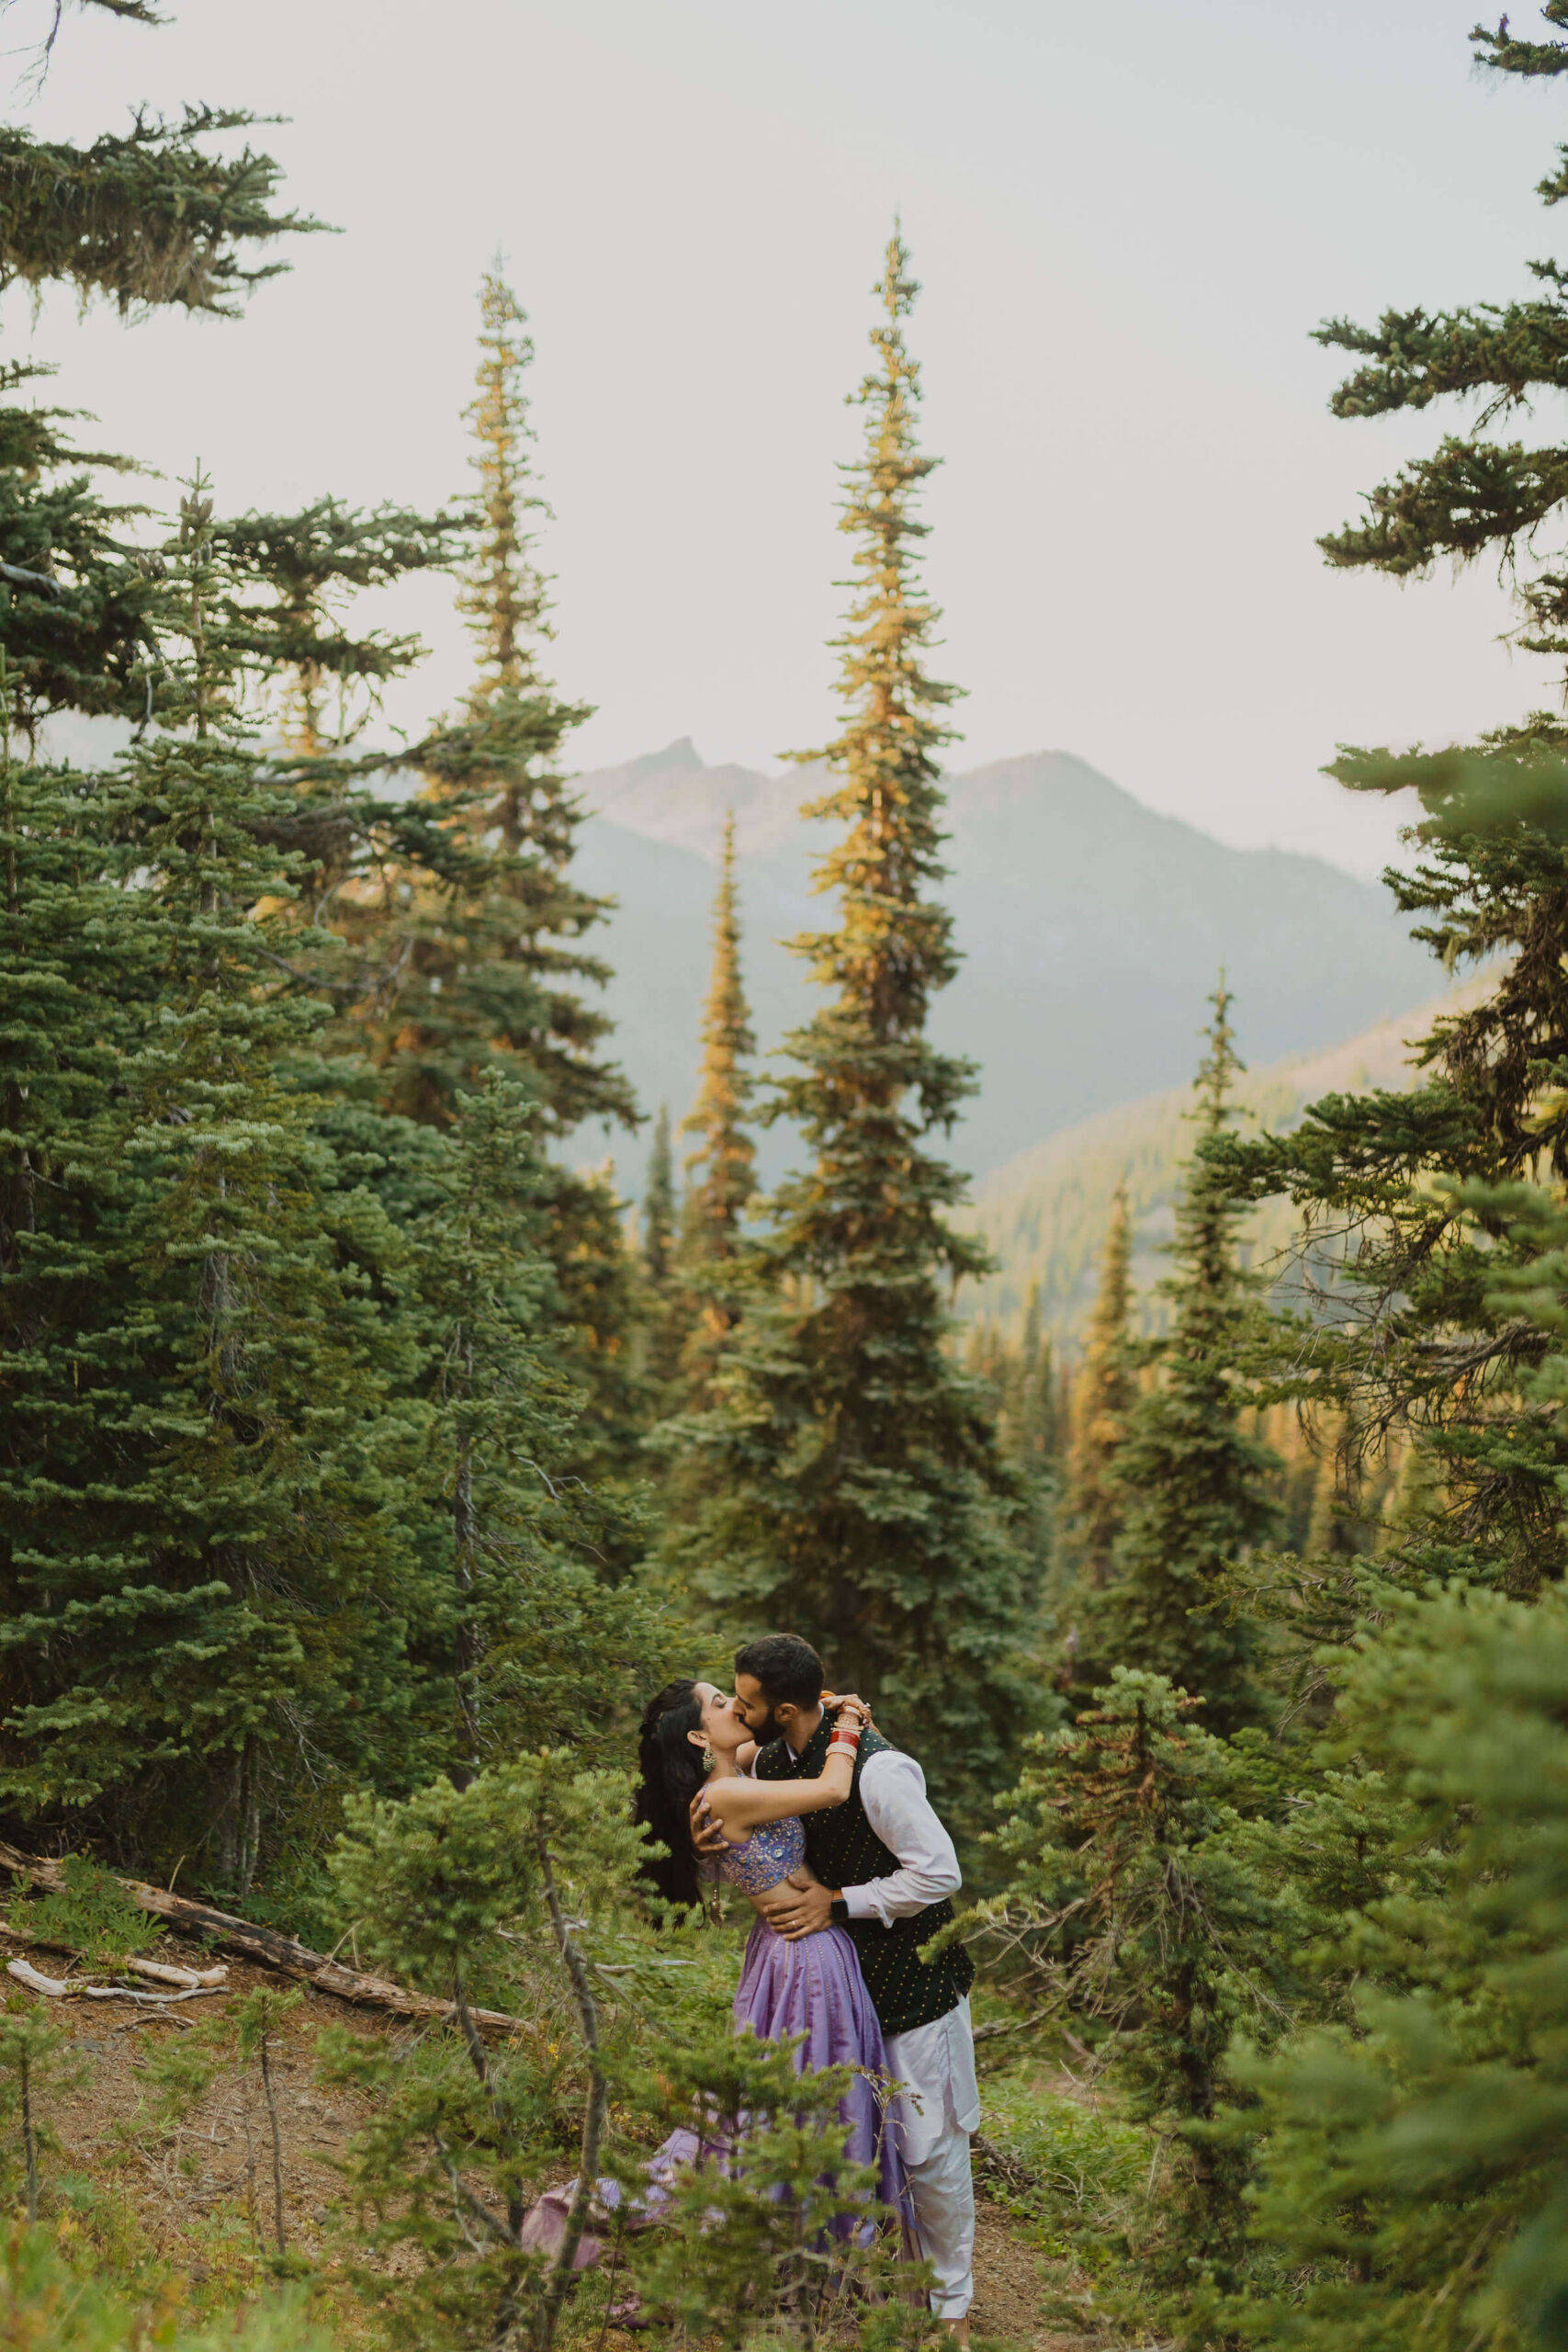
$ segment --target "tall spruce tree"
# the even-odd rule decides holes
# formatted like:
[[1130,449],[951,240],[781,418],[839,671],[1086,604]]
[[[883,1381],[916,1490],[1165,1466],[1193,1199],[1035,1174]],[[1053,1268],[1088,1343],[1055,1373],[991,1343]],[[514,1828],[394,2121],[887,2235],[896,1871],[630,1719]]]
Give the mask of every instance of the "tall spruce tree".
[[550,1177],[533,1134],[537,1115],[520,1080],[491,1069],[473,1094],[460,1098],[455,1128],[443,1138],[429,1209],[407,1227],[433,1377],[426,1500],[433,1484],[445,1504],[443,1535],[451,1564],[450,1649],[456,1739],[448,1754],[455,1780],[507,1757],[608,1733],[659,1670],[670,1637],[658,1611],[635,1587],[605,1590],[594,1570],[607,1549],[631,1540],[613,1504],[559,1469],[570,1456],[581,1396],[544,1358],[553,1273],[539,1251],[533,1195]]
[[649,1283],[661,1294],[671,1282],[675,1253],[677,1216],[669,1111],[667,1104],[661,1104],[656,1120],[645,1189],[641,1240],[645,1269]]
[[678,1268],[680,1216],[677,1203],[668,1105],[661,1104],[656,1120],[644,1193],[640,1234],[646,1326],[644,1378],[652,1413],[656,1417],[675,1408],[681,1401],[679,1386],[682,1356],[693,1308]]
[[702,1063],[697,1099],[682,1129],[700,1139],[685,1163],[693,1194],[688,1254],[706,1262],[732,1260],[738,1252],[741,1223],[756,1189],[755,1149],[745,1123],[754,1084],[748,1066],[757,1048],[740,969],[740,938],[733,810],[726,814],[721,844],[720,877],[714,912],[714,954],[701,1030]]
[[1272,1532],[1276,1519],[1273,1483],[1279,1458],[1241,1426],[1246,1397],[1235,1382],[1249,1320],[1249,1287],[1238,1259],[1237,1227],[1244,1214],[1223,1170],[1204,1158],[1204,1147],[1235,1118],[1234,1081],[1240,1069],[1229,1017],[1232,1000],[1222,978],[1213,996],[1207,1052],[1195,1081],[1197,1148],[1188,1166],[1170,1249],[1178,1272],[1161,1286],[1171,1304],[1171,1329],[1158,1350],[1156,1378],[1134,1403],[1111,1477],[1122,1521],[1112,1553],[1112,1580],[1097,1611],[1095,1647],[1119,1663],[1158,1674],[1205,1703],[1205,1722],[1225,1731],[1255,1716],[1258,1702],[1250,1679],[1254,1629],[1228,1609],[1227,1576],[1234,1564]]
[[692,1402],[707,1403],[718,1358],[740,1316],[743,1222],[757,1188],[754,1146],[746,1122],[754,1085],[749,1065],[757,1049],[740,970],[740,927],[737,884],[733,811],[728,811],[722,834],[720,873],[714,916],[714,955],[702,1025],[702,1062],[698,1095],[682,1130],[699,1138],[685,1163],[689,1187],[682,1223],[682,1277],[690,1306],[682,1366]]
[[1129,1329],[1131,1238],[1127,1190],[1124,1181],[1114,1191],[1102,1255],[1099,1284],[1086,1338],[1084,1354],[1072,1385],[1066,1491],[1070,1549],[1082,1577],[1091,1589],[1101,1589],[1110,1579],[1111,1555],[1120,1523],[1121,1498],[1111,1485],[1112,1469],[1137,1385]]
[[834,1678],[879,1696],[894,1724],[921,1716],[923,1755],[944,1790],[985,1782],[1027,1708],[1022,1617],[1029,1571],[1013,1535],[1019,1503],[980,1391],[949,1359],[943,1292],[987,1263],[980,1250],[945,1221],[963,1180],[931,1149],[975,1084],[970,1065],[935,1051],[925,1032],[931,999],[956,969],[950,916],[931,892],[942,877],[938,748],[951,734],[942,717],[954,695],[922,666],[937,617],[917,584],[914,494],[935,463],[915,447],[918,368],[906,351],[902,323],[917,295],[902,238],[895,232],[877,291],[885,317],[871,336],[876,358],[857,396],[867,418],[864,454],[852,469],[842,526],[854,541],[858,591],[840,648],[847,727],[822,755],[840,781],[806,813],[844,828],[817,869],[817,888],[839,894],[839,928],[794,943],[832,1000],[787,1046],[797,1069],[773,1085],[771,1113],[795,1121],[812,1164],[780,1188],[756,1263],[777,1308],[752,1306],[720,1378],[721,1405],[689,1434],[709,1462],[713,1491],[673,1546],[703,1592],[745,1623],[789,1623],[820,1645]]
[[1039,1283],[1033,1280],[1029,1287],[1014,1374],[1007,1402],[1010,1449],[1020,1466],[1037,1477],[1053,1475],[1058,1466],[1058,1397],[1052,1341],[1044,1329]]
[[[450,1125],[461,1097],[491,1066],[522,1079],[536,1104],[542,1141],[558,1146],[588,1118],[635,1125],[638,1114],[628,1082],[601,1054],[611,1023],[582,993],[609,978],[608,967],[583,944],[608,909],[576,885],[570,872],[580,812],[559,764],[566,738],[590,714],[557,695],[541,668],[550,631],[547,586],[536,562],[531,517],[546,510],[533,485],[524,374],[533,356],[516,300],[494,270],[483,278],[477,396],[469,410],[483,513],[460,599],[478,649],[478,674],[462,715],[409,752],[402,763],[424,778],[425,837],[394,842],[375,888],[343,914],[378,981],[355,1009],[353,1028],[379,1069],[383,1105],[422,1122]],[[610,1185],[552,1161],[535,1198],[542,1248],[555,1272],[548,1350],[590,1399],[577,1433],[583,1466],[612,1468],[628,1458],[642,1410],[630,1351],[637,1290]]]

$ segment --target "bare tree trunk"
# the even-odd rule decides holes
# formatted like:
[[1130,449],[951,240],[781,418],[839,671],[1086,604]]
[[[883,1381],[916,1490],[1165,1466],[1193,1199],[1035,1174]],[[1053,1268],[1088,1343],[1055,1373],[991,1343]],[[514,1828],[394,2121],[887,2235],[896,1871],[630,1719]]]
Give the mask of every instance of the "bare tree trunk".
[[215,1838],[215,1858],[221,1882],[233,1889],[242,1901],[248,1895],[254,1879],[259,1853],[260,1796],[256,1742],[251,1737],[237,1753],[219,1803]]
[[30,2069],[25,2052],[19,2060],[20,2102],[25,2159],[27,2211],[28,2223],[35,2224],[39,2217],[39,2162],[37,2136],[32,2115]]
[[577,2182],[563,2236],[536,2313],[533,2352],[550,2352],[592,2197],[607,2099],[606,2085],[600,2060],[599,2018],[587,1968],[574,1941],[562,1911],[548,1848],[542,1837],[536,1846],[544,1888],[558,1951],[569,1976],[581,2023],[589,2073],[589,2092],[584,2110]]
[[[479,1768],[479,1717],[475,1676],[479,1656],[479,1644],[470,1612],[474,1580],[473,1570],[477,1529],[473,1495],[472,1441],[465,1429],[459,1434],[453,1510],[454,1569],[459,1604],[454,1684],[458,1724],[467,1755],[451,1775],[455,1787],[466,1787]],[[473,1344],[465,1338],[461,1347],[465,1399],[472,1394]]]

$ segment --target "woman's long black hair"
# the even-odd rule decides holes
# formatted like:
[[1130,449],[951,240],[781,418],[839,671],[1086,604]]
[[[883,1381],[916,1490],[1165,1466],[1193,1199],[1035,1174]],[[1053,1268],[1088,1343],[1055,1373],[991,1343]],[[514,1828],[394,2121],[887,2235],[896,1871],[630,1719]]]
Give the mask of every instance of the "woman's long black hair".
[[669,1683],[645,1708],[639,1729],[639,1780],[634,1816],[669,1850],[664,1857],[649,1857],[642,1864],[643,1876],[671,1903],[692,1906],[701,1903],[696,1856],[690,1838],[689,1805],[705,1778],[699,1752],[687,1735],[700,1727],[703,1709],[694,1680],[685,1679]]

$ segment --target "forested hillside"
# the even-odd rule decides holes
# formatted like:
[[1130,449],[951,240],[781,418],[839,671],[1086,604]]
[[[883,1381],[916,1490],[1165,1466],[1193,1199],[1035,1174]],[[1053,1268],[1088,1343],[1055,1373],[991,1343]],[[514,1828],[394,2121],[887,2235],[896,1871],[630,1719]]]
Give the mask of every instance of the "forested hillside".
[[[1043,752],[947,777],[943,857],[960,969],[932,1008],[932,1035],[949,1052],[980,1052],[979,1087],[954,1128],[958,1164],[982,1174],[1059,1127],[1183,1079],[1216,967],[1224,961],[1235,989],[1244,1053],[1256,1064],[1325,1046],[1420,1001],[1430,985],[1425,958],[1397,920],[1385,891],[1298,854],[1229,849],[1179,820],[1156,815],[1078,758]],[[734,807],[746,927],[746,978],[764,1052],[810,1012],[809,984],[783,943],[822,919],[808,879],[825,829],[799,821],[799,807],[820,784],[812,771],[767,775],[732,766],[706,767],[687,742],[619,768],[585,774],[576,786],[596,819],[583,826],[579,869],[595,890],[615,899],[607,998],[623,1062],[644,1100],[681,1116],[695,1088],[695,1018],[705,975],[705,915],[725,810]],[[605,1135],[628,1183],[640,1182],[641,1153]],[[783,1134],[762,1140],[764,1169],[781,1175],[791,1148]]]
[[[32,2352],[937,2352],[972,2341],[1010,2352],[1546,2352],[1568,2338],[1568,452],[1484,436],[1562,385],[1564,272],[1537,260],[1528,300],[1317,329],[1351,368],[1331,404],[1348,422],[1476,393],[1482,418],[1413,458],[1320,546],[1329,566],[1415,580],[1482,556],[1511,578],[1546,705],[1465,746],[1340,752],[1345,788],[1401,796],[1413,825],[1386,902],[1309,860],[1224,851],[1058,754],[953,775],[962,702],[925,578],[929,482],[914,259],[897,221],[881,252],[838,486],[845,557],[832,736],[799,747],[788,787],[671,755],[574,785],[584,705],[559,691],[525,309],[499,263],[476,283],[467,480],[434,507],[318,492],[280,514],[199,467],[167,483],[76,442],[65,323],[58,403],[36,361],[0,372],[0,2337]],[[240,107],[141,113],[79,146],[35,138],[22,93],[0,141],[0,285],[264,337],[266,282],[302,250],[344,271]],[[416,736],[384,724],[381,689],[422,677],[425,649],[364,601],[422,573],[447,584],[472,646],[463,695]],[[33,89],[58,41],[159,33],[144,0],[49,11]],[[1568,41],[1474,31],[1483,73],[1557,86]],[[1268,1250],[1289,1228],[1333,1298],[1280,1288]],[[590,1162],[642,1135],[637,1217]],[[974,2177],[989,2193],[973,2304],[964,2267]],[[1029,1145],[972,1204],[963,1161]],[[922,2150],[917,2069],[931,2064],[941,2118]]]
[[[1126,1189],[1131,1226],[1130,1279],[1138,1300],[1138,1329],[1153,1331],[1163,1318],[1157,1290],[1191,1141],[1190,1081],[1066,1128],[1018,1155],[977,1182],[961,1222],[980,1236],[998,1269],[960,1294],[959,1311],[966,1322],[987,1322],[1016,1340],[1032,1295],[1041,1327],[1065,1358],[1078,1354],[1092,1306],[1111,1204],[1119,1185]],[[1237,1076],[1238,1132],[1285,1133],[1297,1125],[1307,1106],[1330,1092],[1382,1089],[1396,1091],[1417,1083],[1412,1046],[1439,1016],[1476,999],[1474,983],[1323,1052],[1295,1055]],[[1292,1246],[1301,1230],[1300,1215],[1286,1199],[1260,1202],[1243,1229],[1247,1261],[1288,1295],[1293,1287]]]

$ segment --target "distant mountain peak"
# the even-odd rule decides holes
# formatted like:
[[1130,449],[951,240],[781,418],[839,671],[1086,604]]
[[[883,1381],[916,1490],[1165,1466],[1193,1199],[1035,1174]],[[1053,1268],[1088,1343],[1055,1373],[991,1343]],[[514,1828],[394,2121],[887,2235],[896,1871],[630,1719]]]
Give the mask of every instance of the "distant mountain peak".
[[676,740],[660,751],[639,756],[628,763],[629,773],[639,775],[669,775],[680,772],[702,772],[705,764],[696,749],[693,739],[688,735]]

